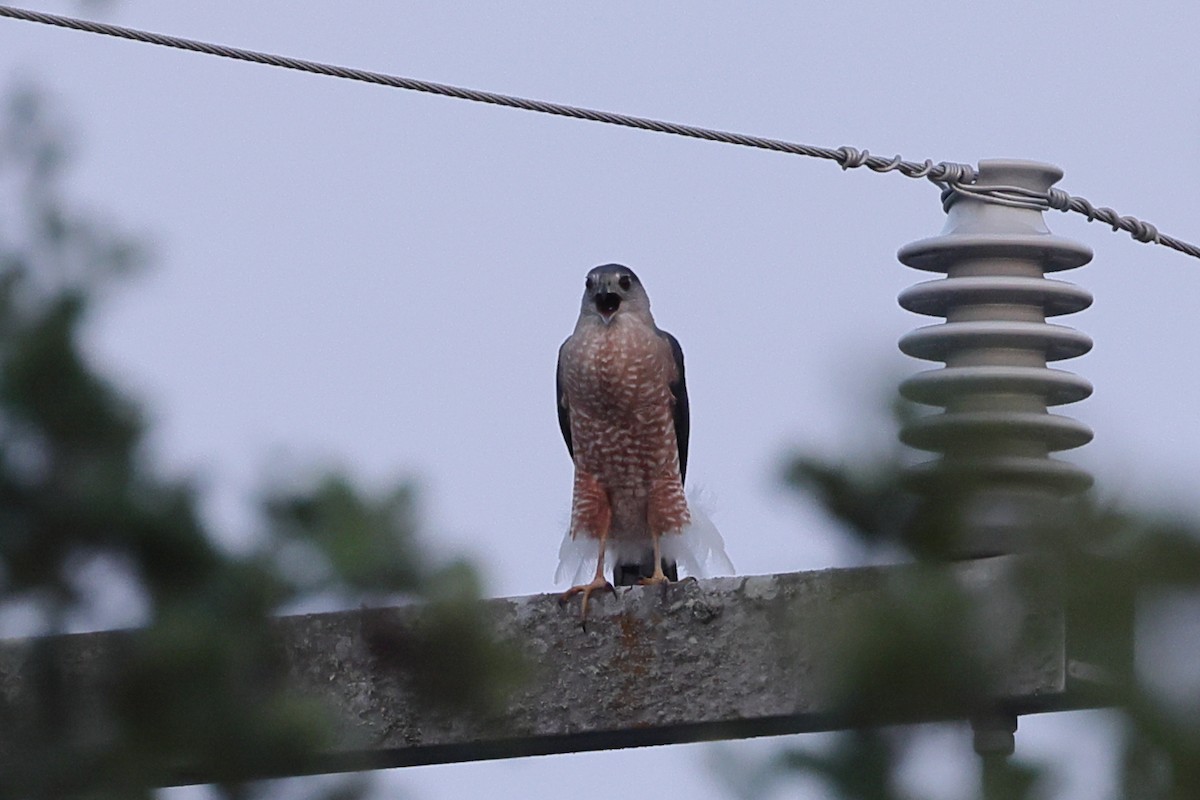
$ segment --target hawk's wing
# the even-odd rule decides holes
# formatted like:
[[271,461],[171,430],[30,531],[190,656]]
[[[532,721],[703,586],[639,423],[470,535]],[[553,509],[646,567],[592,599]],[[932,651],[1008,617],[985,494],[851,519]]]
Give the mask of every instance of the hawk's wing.
[[556,401],[558,417],[560,428],[569,453],[573,459],[573,446],[570,422],[570,413],[563,384],[563,372],[562,363],[563,351],[566,345],[566,340],[559,350],[556,372]]
[[[678,448],[681,483],[685,480],[686,476],[690,422],[690,411],[685,378],[683,351],[676,338],[668,332],[660,330],[657,332],[666,339],[670,345],[676,370],[676,379],[669,386],[674,402],[673,413],[675,430]],[[568,447],[570,445],[568,433]]]

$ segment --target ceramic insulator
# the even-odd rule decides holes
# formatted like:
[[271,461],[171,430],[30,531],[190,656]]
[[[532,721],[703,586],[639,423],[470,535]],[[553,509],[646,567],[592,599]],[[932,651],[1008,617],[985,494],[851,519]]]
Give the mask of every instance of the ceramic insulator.
[[[1051,234],[1040,210],[1000,205],[949,190],[943,197],[948,222],[940,235],[908,244],[899,250],[898,259],[909,267],[944,274],[944,278],[914,285],[899,296],[899,305],[915,313],[946,318],[944,323],[917,329],[900,339],[901,351],[916,358],[943,362],[945,367],[920,373],[901,384],[902,395],[916,402],[943,408],[943,412],[917,418],[901,430],[901,439],[910,446],[939,453],[941,457],[914,468],[914,477],[951,475],[1022,490],[1048,491],[1060,496],[1087,489],[1093,479],[1084,469],[1049,456],[1053,452],[1081,446],[1093,438],[1089,427],[1071,418],[1048,412],[1049,407],[1084,399],[1093,391],[1089,382],[1071,373],[1047,367],[1048,363],[1083,355],[1093,346],[1090,338],[1074,329],[1046,322],[1047,318],[1079,311],[1091,305],[1091,294],[1072,284],[1047,278],[1045,274],[1080,267],[1092,259],[1089,247]],[[977,186],[1017,186],[1046,192],[1063,174],[1056,166],[1024,161],[990,159],[979,163]]]

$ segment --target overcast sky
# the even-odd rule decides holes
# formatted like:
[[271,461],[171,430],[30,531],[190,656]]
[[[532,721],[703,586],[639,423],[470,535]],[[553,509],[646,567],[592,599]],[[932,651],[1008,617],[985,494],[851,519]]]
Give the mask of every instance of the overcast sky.
[[[250,502],[265,475],[325,463],[345,466],[373,485],[418,479],[427,539],[440,552],[475,556],[496,596],[550,591],[570,499],[571,467],[554,418],[555,350],[574,324],[585,271],[618,260],[641,274],[659,324],[679,337],[687,357],[693,420],[688,483],[706,489],[738,572],[748,574],[842,566],[856,559],[817,511],[780,490],[778,468],[792,447],[830,455],[862,453],[887,434],[877,406],[898,377],[928,367],[898,354],[896,339],[929,321],[899,309],[897,292],[930,276],[899,265],[897,248],[940,231],[944,216],[932,184],[817,161],[464,103],[0,20],[0,80],[35,79],[52,94],[76,131],[75,194],[152,243],[155,268],[109,301],[91,330],[94,353],[152,412],[154,456],[171,471],[201,478],[211,518],[233,545],[253,526]],[[934,161],[1014,157],[1056,162],[1066,173],[1061,188],[1200,241],[1196,36],[1200,10],[1194,2],[871,3],[557,2],[294,3],[277,0],[172,3],[125,0],[100,18],[155,31],[461,85],[810,143]],[[1093,265],[1059,276],[1094,292],[1094,308],[1061,321],[1094,337],[1093,353],[1062,365],[1094,382],[1095,397],[1063,410],[1094,427],[1095,443],[1065,456],[1095,471],[1103,492],[1200,506],[1189,486],[1200,468],[1195,341],[1200,262],[1055,211],[1050,228],[1095,249]],[[423,800],[464,796],[486,785],[494,798],[567,793],[575,800],[612,796],[611,774],[633,772],[704,799],[720,797],[699,746],[390,772],[384,779]],[[1104,719],[1094,714],[1083,727],[1063,716],[1022,720],[1021,753],[1066,764],[1065,798],[1095,798],[1106,786]],[[966,734],[930,736],[916,780],[935,798],[959,795],[971,762],[941,754],[966,750]],[[27,8],[74,13],[74,2],[26,2]],[[773,742],[738,747],[762,756]]]

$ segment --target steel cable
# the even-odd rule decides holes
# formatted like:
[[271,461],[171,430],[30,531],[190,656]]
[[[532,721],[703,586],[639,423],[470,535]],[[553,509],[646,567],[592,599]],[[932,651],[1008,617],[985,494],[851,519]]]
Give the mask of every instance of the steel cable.
[[833,160],[845,170],[862,167],[881,173],[896,171],[910,178],[926,178],[942,187],[994,203],[1041,210],[1071,211],[1129,233],[1137,241],[1159,244],[1200,259],[1200,247],[1161,233],[1150,224],[1133,217],[1120,215],[1110,208],[1098,208],[1086,200],[1055,188],[1044,194],[1017,187],[974,187],[976,175],[972,165],[949,162],[912,162],[897,156],[885,158],[851,147],[828,148],[507,95],[232,47],[93,21],[0,5],[0,17],[42,24],[258,64],[529,111],[795,155]]

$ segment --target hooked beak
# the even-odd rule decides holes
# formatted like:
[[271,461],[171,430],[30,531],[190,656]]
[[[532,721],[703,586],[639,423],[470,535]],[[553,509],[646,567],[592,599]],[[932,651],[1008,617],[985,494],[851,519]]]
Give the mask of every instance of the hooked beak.
[[600,292],[595,297],[594,302],[597,309],[606,323],[610,321],[612,317],[619,308],[621,301],[620,295],[610,292]]

